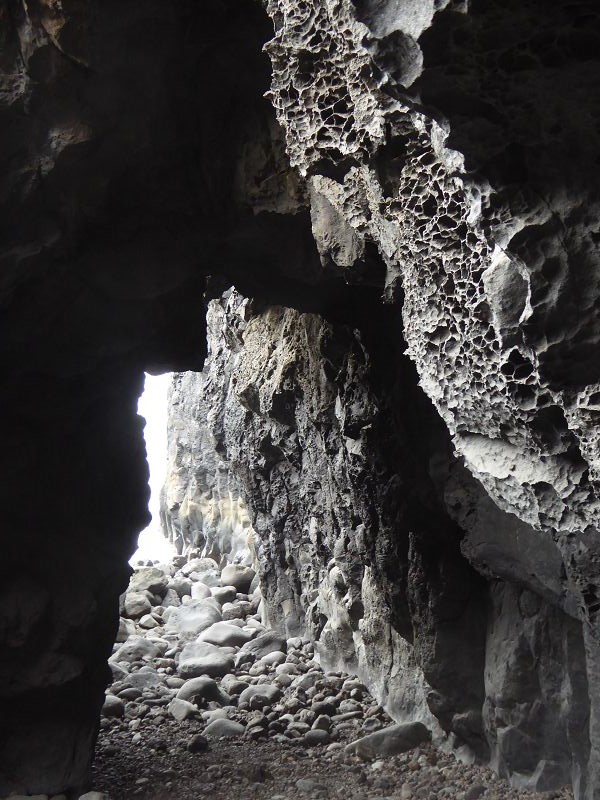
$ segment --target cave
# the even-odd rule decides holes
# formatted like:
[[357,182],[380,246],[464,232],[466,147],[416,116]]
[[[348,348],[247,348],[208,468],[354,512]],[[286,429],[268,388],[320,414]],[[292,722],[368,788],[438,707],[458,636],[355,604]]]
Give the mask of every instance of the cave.
[[[279,635],[307,637],[324,663],[358,676],[397,723],[423,722],[446,748],[492,768],[515,786],[547,791],[570,785],[576,800],[600,799],[599,496],[600,180],[600,10],[593,0],[405,0],[229,0],[161,2],[154,0],[6,0],[0,7],[0,122],[4,515],[0,599],[0,795],[78,795],[90,788],[91,764],[119,621],[119,600],[128,586],[137,536],[148,522],[148,470],[137,404],[145,374],[176,373],[170,414],[189,463],[212,481],[216,473],[243,500],[255,533],[264,618]],[[198,546],[181,505],[163,503],[163,526],[180,551]],[[191,488],[184,468],[178,473],[183,497]]]

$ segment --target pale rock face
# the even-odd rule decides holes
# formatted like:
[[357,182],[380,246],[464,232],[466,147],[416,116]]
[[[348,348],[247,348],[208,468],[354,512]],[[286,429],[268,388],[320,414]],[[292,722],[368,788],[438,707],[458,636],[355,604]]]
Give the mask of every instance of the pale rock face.
[[[214,419],[215,409],[203,403],[203,393],[198,393],[190,406],[190,396],[182,385],[181,392],[176,384],[170,388],[170,415],[169,464],[166,481],[162,494],[161,518],[167,535],[180,552],[198,548],[203,556],[212,558],[219,562],[223,559],[249,564],[253,561],[253,531],[250,517],[246,503],[234,481],[234,476],[225,468],[221,470],[221,463],[210,437],[210,422]],[[223,386],[227,376],[215,372],[206,378]],[[178,446],[179,434],[190,447]]]

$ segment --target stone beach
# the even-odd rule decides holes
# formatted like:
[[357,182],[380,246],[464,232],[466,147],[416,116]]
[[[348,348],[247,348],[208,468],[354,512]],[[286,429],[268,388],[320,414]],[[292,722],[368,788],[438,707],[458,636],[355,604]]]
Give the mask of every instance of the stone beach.
[[94,784],[99,792],[84,795],[85,800],[124,800],[132,796],[144,800],[195,800],[199,794],[219,800],[262,798],[273,800],[311,797],[386,800],[478,800],[569,800],[570,790],[541,793],[512,788],[486,767],[464,764],[431,743],[431,733],[420,723],[396,724],[357,678],[344,672],[324,670],[316,659],[313,645],[307,638],[286,638],[264,627],[261,621],[261,593],[253,570],[247,566],[244,586],[229,585],[233,571],[227,566],[221,571],[214,560],[177,556],[170,564],[137,567],[122,602],[122,610],[131,609],[130,595],[141,592],[152,610],[120,619],[119,635],[110,662],[114,680],[106,692],[94,770]]

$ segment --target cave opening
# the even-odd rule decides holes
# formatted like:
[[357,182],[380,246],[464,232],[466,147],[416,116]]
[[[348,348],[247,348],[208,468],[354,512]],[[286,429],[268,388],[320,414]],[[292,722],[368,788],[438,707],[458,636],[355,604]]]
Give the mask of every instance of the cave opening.
[[157,375],[146,373],[144,380],[144,389],[138,400],[137,413],[145,420],[144,429],[144,437],[148,467],[150,496],[147,509],[152,517],[147,527],[139,533],[137,549],[130,558],[130,564],[140,566],[142,562],[157,562],[168,561],[171,556],[175,554],[175,548],[165,535],[161,521],[161,495],[166,478],[167,460],[168,390],[173,377],[173,373],[164,373]]

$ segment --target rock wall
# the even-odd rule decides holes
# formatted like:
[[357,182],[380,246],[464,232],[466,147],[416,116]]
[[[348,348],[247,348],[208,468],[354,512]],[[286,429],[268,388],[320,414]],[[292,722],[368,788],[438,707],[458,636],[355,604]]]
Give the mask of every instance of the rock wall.
[[276,32],[266,48],[274,67],[271,96],[292,163],[308,180],[314,236],[325,263],[334,262],[351,277],[367,246],[375,246],[385,263],[387,300],[401,300],[407,353],[417,367],[421,387],[429,395],[451,434],[454,451],[495,504],[494,510],[482,495],[472,508],[464,489],[450,485],[452,511],[468,531],[462,550],[484,571],[529,585],[581,622],[590,697],[589,741],[576,744],[574,751],[590,750],[587,770],[577,787],[582,796],[598,796],[598,591],[597,372],[594,355],[598,340],[597,149],[596,123],[599,117],[597,45],[600,40],[600,20],[594,4],[526,2],[491,7],[483,2],[394,3],[308,0],[299,4],[273,1],[266,4]]
[[[212,483],[234,487],[252,509],[266,622],[290,635],[310,635],[324,664],[357,672],[396,719],[425,721],[440,743],[491,764],[516,785],[546,789],[581,780],[590,754],[587,724],[589,704],[582,633],[575,606],[560,600],[562,562],[557,548],[521,521],[498,508],[452,453],[449,436],[437,414],[418,387],[414,368],[403,353],[399,308],[364,303],[354,329],[284,307],[257,308],[232,289],[210,303],[207,318],[209,351],[203,372],[174,376],[170,422],[171,475],[166,488],[175,483],[189,498]],[[194,512],[182,523],[182,505],[172,504],[163,514],[183,530]]]
[[[274,69],[270,97],[283,132],[290,163],[305,178],[313,232],[324,270],[341,271],[348,283],[378,282],[382,265],[387,302],[402,305],[402,325],[383,326],[354,306],[350,321],[362,338],[340,347],[344,367],[330,385],[321,378],[328,356],[296,340],[292,310],[268,310],[245,329],[228,389],[211,401],[229,408],[211,425],[219,450],[246,491],[259,540],[269,613],[275,624],[305,628],[369,677],[392,706],[435,716],[441,727],[518,782],[546,788],[571,778],[579,797],[595,797],[600,791],[598,741],[597,533],[596,370],[594,364],[598,287],[596,134],[598,65],[593,52],[600,39],[599,15],[591,3],[510,3],[491,8],[480,2],[401,3],[316,0],[290,3],[271,0],[266,5],[276,33],[266,47]],[[398,355],[386,359],[387,335],[405,349],[451,438],[445,439],[430,410],[416,417],[385,372],[407,374]],[[402,687],[389,688],[395,658],[428,682],[412,709]],[[436,428],[434,440],[415,449],[405,430]],[[380,621],[395,637],[387,659],[381,653]],[[375,420],[400,414],[400,423],[379,433]],[[339,553],[356,571],[354,583],[337,561]],[[472,687],[470,698],[453,696],[456,685]],[[407,476],[407,440],[412,446],[413,475]],[[355,368],[358,340],[366,361]],[[303,341],[318,341],[321,334],[303,332]],[[272,364],[263,343],[272,342]],[[476,578],[458,549],[483,579]]]
[[[232,514],[242,490],[249,504],[273,624],[303,627],[365,673],[392,708],[426,719],[519,781],[551,786],[572,775],[578,798],[600,795],[598,471],[598,106],[600,14],[591,0],[507,0],[418,0],[215,0],[211,3],[95,0],[8,0],[0,7],[1,345],[4,502],[2,553],[6,576],[0,608],[0,793],[73,791],[85,785],[120,592],[127,581],[127,557],[145,520],[146,475],[135,403],[143,370],[200,369],[204,353],[203,298],[207,275],[217,276],[206,300],[233,283],[254,303],[234,337],[244,341],[221,382],[235,397],[209,426],[231,470],[195,476],[209,510]],[[175,504],[195,496],[184,479],[172,496]]]
[[[57,4],[9,1],[0,4],[0,241],[2,492],[1,562],[4,574],[0,591],[0,795],[77,793],[86,788],[104,690],[109,677],[107,663],[118,624],[118,598],[126,586],[137,535],[147,522],[147,471],[140,419],[135,410],[145,371],[201,368],[206,345],[201,312],[205,280],[224,239],[258,238],[256,221],[233,190],[240,174],[253,175],[248,143],[260,139],[266,159],[270,151],[269,121],[263,94],[268,85],[268,61],[260,50],[271,29],[264,13],[252,3],[221,3],[210,8],[185,1],[175,5],[152,1],[122,3],[73,0]],[[260,252],[266,264],[272,256],[270,236]],[[230,23],[233,31],[224,39],[221,33]],[[233,245],[228,262],[237,261]]]
[[211,313],[207,321],[212,333],[207,337],[211,363],[218,365],[215,369],[198,373],[192,372],[176,374],[169,390],[168,474],[161,496],[161,521],[165,535],[181,553],[199,550],[201,557],[214,558],[219,564],[222,560],[250,564],[254,559],[254,534],[244,492],[223,456],[223,448],[213,432],[216,422],[223,411],[221,398],[226,396],[231,378],[231,353],[235,352],[238,332],[236,323],[243,327],[248,303],[234,294],[224,300],[225,305],[231,302],[236,312],[226,339],[218,327],[221,320]]

